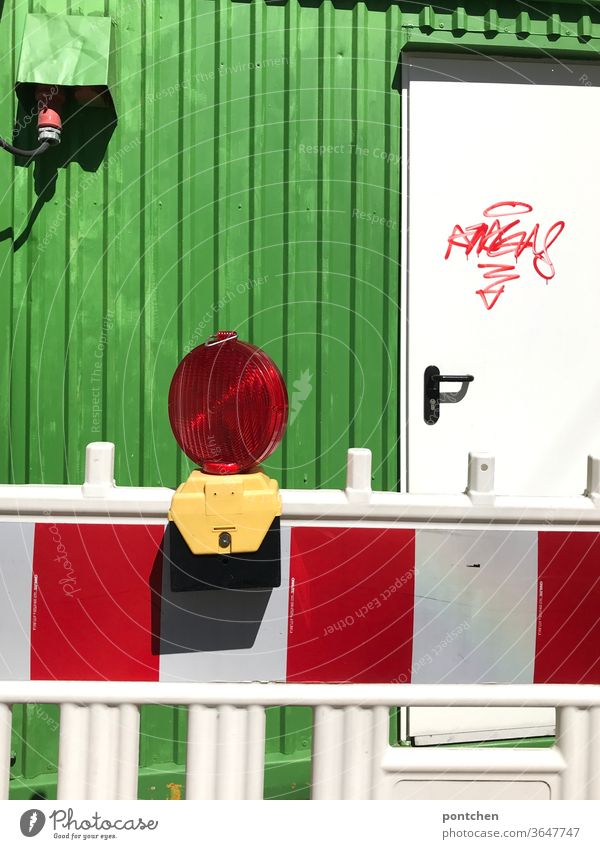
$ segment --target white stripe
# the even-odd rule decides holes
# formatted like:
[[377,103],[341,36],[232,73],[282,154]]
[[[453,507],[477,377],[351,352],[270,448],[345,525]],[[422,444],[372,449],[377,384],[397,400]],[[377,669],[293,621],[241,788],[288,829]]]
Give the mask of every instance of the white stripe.
[[415,604],[412,679],[413,683],[532,683],[535,653],[537,581],[537,533],[529,530],[502,531],[486,529],[453,531],[425,530],[416,532],[415,569]]
[[222,590],[172,593],[170,589],[170,576],[168,567],[163,569],[163,596],[161,602],[161,650],[159,677],[161,681],[235,682],[240,681],[285,681],[286,672],[291,529],[281,528],[281,586],[270,591],[243,590],[235,591]]
[[[17,523],[0,522],[0,678],[7,680],[30,680],[31,629],[36,626],[32,621],[32,569],[35,522]],[[36,594],[36,587],[34,583],[34,602]]]

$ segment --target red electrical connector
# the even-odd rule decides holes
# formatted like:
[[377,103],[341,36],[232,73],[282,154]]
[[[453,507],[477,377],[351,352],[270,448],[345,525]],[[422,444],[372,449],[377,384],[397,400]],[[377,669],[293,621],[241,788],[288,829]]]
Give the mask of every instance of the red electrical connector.
[[46,142],[51,145],[60,144],[62,127],[61,111],[65,101],[65,93],[57,86],[44,86],[40,85],[36,89],[36,100],[38,104],[38,141],[42,143]]
[[62,122],[60,113],[65,101],[65,93],[59,86],[38,85],[35,94],[38,107],[38,147],[32,150],[24,150],[13,145],[4,139],[0,137],[0,147],[15,156],[25,157],[30,160],[46,151],[51,146],[58,145],[61,140]]

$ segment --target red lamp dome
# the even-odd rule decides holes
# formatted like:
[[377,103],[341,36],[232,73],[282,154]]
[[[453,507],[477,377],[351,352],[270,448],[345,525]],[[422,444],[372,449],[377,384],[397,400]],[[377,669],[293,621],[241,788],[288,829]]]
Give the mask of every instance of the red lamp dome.
[[275,450],[283,436],[288,418],[288,398],[285,383],[279,369],[266,353],[252,344],[238,340],[235,332],[221,331],[205,343],[195,348],[181,362],[174,373],[169,392],[168,408],[170,423],[176,440],[184,453],[206,473],[224,475],[248,471],[261,462]]

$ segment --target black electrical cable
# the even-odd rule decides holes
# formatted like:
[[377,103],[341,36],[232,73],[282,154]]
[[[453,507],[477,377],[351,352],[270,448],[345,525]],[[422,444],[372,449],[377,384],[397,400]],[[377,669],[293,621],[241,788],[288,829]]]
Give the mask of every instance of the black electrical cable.
[[35,157],[45,152],[50,146],[49,142],[44,142],[35,149],[33,150],[23,150],[12,145],[0,137],[0,148],[4,149],[15,156],[19,156],[29,158]]

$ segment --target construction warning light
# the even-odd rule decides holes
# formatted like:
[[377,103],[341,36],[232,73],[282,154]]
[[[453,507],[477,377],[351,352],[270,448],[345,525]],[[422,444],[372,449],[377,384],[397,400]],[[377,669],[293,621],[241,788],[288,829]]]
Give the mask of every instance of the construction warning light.
[[184,453],[199,466],[177,490],[173,498],[169,515],[193,554],[226,554],[256,552],[281,511],[281,499],[277,482],[260,471],[259,464],[275,450],[283,438],[288,416],[288,398],[285,383],[279,369],[267,354],[258,347],[238,339],[235,331],[221,331],[185,356],[176,370],[169,390],[168,411],[174,436]]
[[287,422],[288,402],[286,387],[280,371],[267,354],[255,346],[239,340],[235,332],[222,331],[190,352],[179,365],[172,380],[169,395],[169,414],[172,430],[181,449],[206,473],[224,475],[245,472],[255,467],[274,451],[282,439]]

